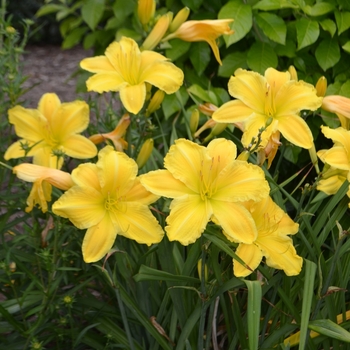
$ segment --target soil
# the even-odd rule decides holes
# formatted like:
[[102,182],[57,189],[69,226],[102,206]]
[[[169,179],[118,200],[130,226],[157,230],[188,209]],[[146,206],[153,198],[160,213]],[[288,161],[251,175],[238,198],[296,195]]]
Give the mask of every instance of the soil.
[[80,97],[87,98],[88,94],[76,93],[76,85],[77,79],[76,74],[79,69],[79,62],[84,58],[93,56],[92,51],[88,51],[79,46],[68,50],[63,50],[58,46],[47,45],[43,46],[26,46],[26,52],[23,57],[24,67],[24,76],[29,77],[23,85],[24,89],[31,88],[24,96],[25,101],[25,107],[36,108],[41,97],[44,93],[53,92],[57,94],[62,102],[69,102],[77,99]]

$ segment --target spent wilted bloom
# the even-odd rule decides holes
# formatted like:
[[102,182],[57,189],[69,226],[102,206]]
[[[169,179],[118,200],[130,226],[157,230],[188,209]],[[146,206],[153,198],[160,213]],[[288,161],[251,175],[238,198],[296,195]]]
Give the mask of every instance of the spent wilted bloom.
[[161,40],[164,41],[177,38],[189,42],[198,42],[203,41],[207,42],[210,46],[218,63],[222,65],[220,57],[219,49],[216,41],[219,36],[224,35],[230,35],[234,33],[230,28],[229,24],[233,22],[233,19],[224,19],[220,20],[192,20],[184,22],[175,32],[171,33]]
[[265,257],[267,265],[274,268],[284,270],[287,276],[291,276],[299,274],[301,270],[303,261],[301,257],[297,255],[292,239],[288,236],[298,232],[299,225],[292,220],[278,205],[274,203],[271,197],[267,197],[259,202],[248,202],[245,204],[252,216],[256,225],[258,233],[255,241],[250,244],[244,243],[240,243],[236,251],[236,255],[243,260],[249,269],[234,259],[234,275],[238,277],[244,277],[252,273],[259,265],[263,257]]
[[113,131],[108,133],[98,134],[91,135],[89,138],[94,144],[98,144],[104,142],[106,139],[111,140],[116,150],[121,152],[128,147],[128,143],[125,141],[123,137],[124,137],[127,129],[131,122],[130,116],[126,112],[122,117]]
[[52,185],[62,190],[67,190],[74,185],[70,174],[60,170],[32,164],[23,163],[13,168],[13,173],[15,173],[19,179],[33,183],[33,186],[26,202],[28,206],[25,211],[30,213],[35,205],[38,205],[44,213],[48,210],[47,202],[51,202]]
[[272,68],[268,68],[263,76],[258,73],[241,69],[235,70],[235,75],[230,78],[228,86],[230,95],[236,99],[223,104],[211,117],[217,122],[230,123],[244,123],[244,132],[242,138],[242,142],[245,147],[249,146],[253,138],[256,138],[261,128],[266,128],[262,134],[262,140],[261,147],[265,147],[272,134],[278,131],[290,142],[302,148],[309,149],[313,146],[313,137],[308,125],[299,114],[301,110],[309,110],[313,111],[320,107],[322,103],[322,97],[318,97],[314,86],[303,81],[298,81],[292,80],[289,72],[280,72]]
[[140,176],[141,183],[151,192],[163,197],[174,198],[170,206],[170,213],[166,220],[167,224],[166,230],[169,240],[176,240],[185,245],[195,242],[201,235],[210,219],[221,225],[229,237],[235,241],[251,243],[257,238],[257,231],[250,213],[241,203],[249,200],[258,201],[266,197],[270,191],[263,172],[259,167],[243,161],[236,160],[236,145],[231,141],[222,138],[212,140],[206,148],[186,139],[178,139],[171,147],[164,160],[165,170],[156,170]]
[[87,229],[83,242],[82,249],[84,261],[88,263],[100,260],[112,247],[116,238],[117,234],[147,245],[160,242],[164,232],[151,212],[148,206],[159,198],[147,191],[141,184],[137,176],[137,165],[134,160],[123,153],[115,151],[112,146],[107,146],[98,153],[98,160],[96,164],[88,163],[79,165],[72,173],[72,178],[75,184],[53,204],[52,209],[55,214],[67,218],[79,229]]
[[110,91],[119,91],[121,101],[128,112],[136,114],[140,111],[144,104],[146,97],[146,83],[153,85],[169,94],[176,92],[182,84],[184,76],[182,70],[177,67],[164,56],[158,53],[146,50],[141,52],[136,42],[130,38],[123,37],[119,42],[114,42],[107,47],[104,56],[99,56],[83,59],[80,64],[82,68],[95,74],[87,80],[86,84],[89,91],[95,91],[100,93]]
[[89,108],[86,102],[82,101],[78,101],[62,103],[56,94],[52,93],[47,93],[42,96],[39,102],[37,109],[28,109],[18,105],[8,110],[9,122],[14,125],[16,133],[21,139],[10,146],[5,153],[4,157],[6,160],[28,156],[33,158],[33,163],[39,165],[46,166],[52,168],[61,168],[63,161],[63,154],[77,159],[93,158],[97,153],[97,149],[95,145],[85,137],[78,134],[86,129],[89,123]]

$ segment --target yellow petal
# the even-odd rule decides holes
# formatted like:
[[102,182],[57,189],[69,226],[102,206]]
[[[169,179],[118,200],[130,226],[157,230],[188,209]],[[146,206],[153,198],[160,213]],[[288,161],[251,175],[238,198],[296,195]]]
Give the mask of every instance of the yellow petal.
[[239,201],[241,202],[251,200],[258,201],[268,196],[269,192],[269,187],[264,175],[262,169],[255,165],[250,164],[244,161],[236,160],[230,166],[225,168],[219,175],[217,181],[217,190],[212,198],[216,200],[231,202],[234,201]]
[[340,146],[335,146],[330,149],[323,153],[322,152],[322,157],[320,157],[323,162],[327,163],[333,167],[344,170],[350,170],[350,165],[348,157],[348,155],[345,150],[344,147]]
[[35,205],[38,205],[40,209],[41,209],[43,213],[47,212],[48,208],[47,201],[51,201],[51,196],[52,186],[48,183],[39,179],[33,183],[33,185],[29,195],[26,201],[26,202],[28,206],[25,210],[27,213],[31,211]]
[[105,215],[97,224],[89,228],[85,234],[82,246],[83,257],[85,262],[88,263],[96,262],[105,256],[112,247],[115,241],[116,236],[117,232],[116,228],[110,218],[109,215]]
[[179,180],[175,179],[171,173],[167,170],[156,170],[143,175],[139,176],[139,178],[143,186],[149,191],[159,196],[163,196],[169,198],[175,198],[180,197],[186,194],[196,194],[192,190],[187,187],[184,183]]
[[140,83],[142,84],[131,86],[126,86],[120,89],[120,97],[121,101],[128,112],[135,114],[137,114],[142,108],[144,104],[146,97],[146,87],[144,83]]
[[273,68],[269,68],[265,71],[264,75],[268,83],[272,88],[273,86],[273,90],[278,93],[281,87],[289,81],[290,81],[290,73],[288,72],[281,72]]
[[115,151],[112,146],[105,146],[99,153],[99,159],[97,163],[97,166],[99,170],[99,177],[103,193],[107,196],[110,193],[117,193],[119,197],[125,196],[132,187],[137,174],[137,165],[135,161],[123,153]]
[[169,216],[167,217],[166,221],[168,225],[165,229],[168,237],[170,241],[178,241],[183,245],[187,245],[195,242],[201,235],[205,229],[208,222],[212,214],[212,210],[209,202],[201,200],[200,196],[194,195],[186,195],[174,199],[170,206],[171,211]]
[[55,214],[67,218],[78,228],[83,229],[91,227],[99,223],[105,215],[106,210],[104,205],[104,198],[101,193],[92,187],[82,187],[74,186],[66,192],[53,204],[52,209]]
[[305,121],[300,117],[296,115],[288,115],[290,116],[278,117],[278,129],[285,138],[292,143],[298,146],[306,149],[310,149],[313,145],[313,137],[309,127]]
[[[242,144],[246,147],[252,144],[253,137],[257,142],[257,137],[260,129],[265,127],[268,119],[266,115],[259,114],[255,113],[244,123],[244,132],[242,136]],[[261,135],[261,140],[260,147],[264,148],[267,144],[270,137],[276,130],[277,125],[277,121],[273,120],[271,124],[265,129]]]
[[146,189],[141,183],[139,178],[136,178],[132,187],[127,193],[125,196],[125,202],[139,202],[137,203],[148,205],[156,201],[156,200],[160,197],[156,195],[146,190]]
[[140,72],[142,72],[146,69],[156,61],[168,61],[168,58],[164,56],[157,52],[153,51],[146,50],[142,52],[141,53],[141,59],[140,68]]
[[211,159],[207,153],[206,148],[198,145],[186,139],[179,139],[175,141],[175,145],[172,145],[164,160],[164,164],[174,177],[182,182],[190,189],[194,192],[199,193],[200,187],[200,180],[201,172],[204,167],[204,163],[208,163],[211,164]]
[[116,211],[112,219],[116,223],[119,228],[118,233],[141,244],[145,244],[149,245],[158,243],[162,240],[164,233],[156,218],[152,215],[148,207],[143,204],[134,202],[125,203],[125,210]]
[[347,130],[341,127],[334,129],[325,126],[321,126],[322,133],[328,138],[333,139],[331,140],[335,143],[339,142],[344,147],[348,154],[350,154],[350,131]]
[[[9,146],[4,155],[4,159],[6,160],[20,158],[25,156],[26,155],[24,150],[23,149],[22,144],[26,144],[26,141],[24,140],[20,140],[16,142]],[[29,152],[26,156],[30,156]]]
[[93,73],[105,73],[107,74],[112,73],[116,73],[115,69],[106,56],[94,56],[96,57],[87,58],[83,59],[80,63],[80,67],[83,69]]
[[150,65],[142,71],[141,75],[140,80],[147,82],[166,92],[167,94],[171,94],[177,91],[183,83],[184,75],[181,69],[180,69],[170,62],[164,61],[158,61]]
[[58,97],[55,93],[45,93],[41,98],[38,105],[38,109],[43,116],[50,122],[52,121],[52,118],[59,107],[60,107],[61,103],[60,99]]
[[230,123],[234,123],[243,121],[247,119],[255,113],[254,111],[240,100],[234,100],[225,103],[218,109],[212,114],[212,119],[218,122]]
[[212,140],[208,145],[207,148],[209,156],[213,159],[218,159],[218,162],[213,162],[213,166],[215,166],[218,168],[212,170],[218,173],[223,169],[229,164],[233,162],[237,155],[237,147],[232,141],[221,138]]
[[84,163],[86,164],[81,164],[76,168],[73,170],[72,174],[72,178],[75,184],[81,187],[93,187],[96,191],[101,192],[101,186],[99,181],[98,172],[99,171],[96,164],[90,163]]
[[259,265],[261,261],[263,256],[261,250],[254,244],[240,244],[236,250],[236,255],[242,259],[251,270],[248,269],[239,262],[233,259],[233,272],[236,277],[245,277],[251,274]]
[[81,135],[73,134],[63,141],[62,142],[62,146],[65,153],[69,156],[74,158],[81,159],[92,158],[97,155],[97,149],[94,143],[85,137]]
[[104,92],[113,91],[118,91],[124,86],[128,83],[124,81],[119,74],[112,72],[110,73],[98,73],[90,77],[86,82],[87,87],[88,91],[95,91],[100,93]]
[[294,247],[291,239],[287,236],[273,235],[269,235],[271,236],[266,236],[262,239],[259,238],[259,242],[257,242],[263,253],[266,258],[266,262],[268,266],[278,269],[284,270],[287,276],[291,276],[298,275],[302,269],[303,259],[299,256],[298,256]]
[[250,244],[256,239],[257,235],[257,231],[254,220],[248,210],[239,204],[212,200],[210,201],[216,221],[220,224],[226,237],[231,241]]
[[240,100],[250,108],[260,114],[264,114],[265,110],[265,105],[267,86],[267,82],[265,78],[259,74],[255,72],[248,71],[241,69],[237,69],[235,72],[235,76],[232,76],[229,81],[228,86],[229,91],[230,95]]

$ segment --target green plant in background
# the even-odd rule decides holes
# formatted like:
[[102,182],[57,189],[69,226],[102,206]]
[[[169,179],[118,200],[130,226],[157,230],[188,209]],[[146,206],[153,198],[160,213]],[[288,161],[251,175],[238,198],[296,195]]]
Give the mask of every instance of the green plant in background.
[[[193,0],[173,1],[94,1],[49,1],[38,11],[38,17],[55,12],[64,38],[63,49],[82,43],[87,48],[94,47],[96,56],[84,59],[80,67],[94,74],[87,79],[87,88],[107,98],[103,107],[93,99],[88,102],[94,118],[86,133],[99,150],[98,157],[82,160],[69,137],[83,137],[82,114],[65,102],[56,110],[56,104],[40,102],[37,111],[8,105],[10,121],[17,110],[16,132],[25,142],[17,141],[17,150],[23,148],[25,156],[47,156],[55,161],[37,165],[10,158],[1,171],[9,180],[1,188],[2,210],[0,214],[1,249],[0,342],[11,348],[136,349],[287,349],[296,345],[301,349],[340,349],[350,342],[350,313],[348,292],[350,273],[348,196],[349,186],[348,133],[349,117],[347,45],[350,25],[346,25],[349,8],[345,1],[217,1],[213,3]],[[54,153],[41,154],[48,144]],[[317,156],[326,164],[320,172]],[[9,169],[15,173],[23,182],[15,181]],[[10,147],[11,142],[3,142],[2,147]],[[39,101],[52,102],[48,96]]]

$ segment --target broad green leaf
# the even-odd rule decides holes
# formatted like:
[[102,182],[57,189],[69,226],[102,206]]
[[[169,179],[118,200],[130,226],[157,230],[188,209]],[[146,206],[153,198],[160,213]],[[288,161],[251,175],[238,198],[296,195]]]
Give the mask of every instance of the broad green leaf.
[[84,38],[83,42],[83,46],[85,50],[92,48],[94,46],[97,36],[96,37],[96,32],[94,32],[87,34]]
[[[175,93],[170,95],[165,95],[164,99],[162,103],[162,108],[165,118],[166,119],[167,119],[173,114],[181,110],[182,106]],[[187,101],[189,97],[187,91],[185,87],[181,87],[179,91],[179,92],[184,105]]]
[[51,13],[57,12],[61,10],[67,9],[67,7],[63,5],[53,4],[49,4],[47,5],[41,6],[39,10],[37,11],[35,15],[36,17],[40,17]]
[[350,53],[350,41],[347,41],[342,47],[344,51],[345,51],[349,53]]
[[297,40],[298,46],[297,50],[299,50],[305,47],[314,43],[318,39],[320,30],[319,29],[319,25],[317,21],[312,20],[304,18],[301,18],[295,22],[296,24],[297,36]]
[[190,42],[186,42],[180,39],[172,39],[174,40],[170,40],[169,44],[171,45],[171,48],[167,49],[166,52],[166,57],[173,61],[177,60],[180,57],[188,51],[191,45],[191,43]]
[[247,286],[248,290],[248,301],[247,314],[248,330],[249,350],[257,350],[258,348],[260,329],[260,316],[261,312],[262,296],[261,283],[258,281],[253,281],[243,280]]
[[342,85],[339,91],[339,95],[344,96],[350,98],[350,80],[348,80],[343,84]]
[[292,3],[292,1],[284,0],[262,0],[258,2],[253,6],[253,9],[257,9],[266,11],[282,9],[283,8],[299,8],[299,6],[295,4]]
[[86,0],[83,5],[81,11],[82,16],[83,20],[87,23],[91,30],[94,30],[101,19],[105,8],[105,1],[103,0]]
[[320,334],[345,342],[350,343],[350,332],[347,331],[339,325],[328,319],[324,319],[320,320],[315,320],[310,322],[309,324],[309,328],[314,331],[315,331]]
[[318,46],[315,52],[315,56],[317,60],[318,63],[324,71],[334,66],[339,60],[341,55],[340,54],[340,49],[338,43],[335,39],[324,39]]
[[262,75],[268,67],[276,68],[278,63],[278,57],[274,51],[273,47],[266,43],[261,42],[257,42],[253,44],[248,52],[247,59],[247,63],[250,69],[258,72]]
[[78,27],[80,28],[76,28],[67,35],[62,44],[62,49],[68,49],[73,47],[78,44],[81,40],[82,36],[85,34],[88,29],[87,27]]
[[113,9],[114,14],[115,18],[119,21],[120,26],[128,16],[132,14],[136,7],[136,0],[118,0],[114,2]]
[[181,1],[183,5],[188,7],[193,11],[194,11],[198,10],[201,5],[202,5],[203,1],[204,0],[181,0]]
[[285,44],[287,30],[286,25],[282,18],[274,14],[270,13],[259,13],[256,17],[256,21],[258,25],[269,39],[283,45]]
[[120,40],[123,36],[134,39],[136,41],[138,41],[142,39],[142,36],[137,32],[131,29],[125,28],[120,28],[117,32],[115,37],[117,41],[121,41]]
[[188,94],[192,94],[198,97],[205,102],[210,102],[215,105],[217,106],[218,105],[218,101],[215,94],[211,91],[207,91],[202,88],[198,85],[194,84],[195,85],[192,85],[186,90],[190,93]]
[[278,56],[285,56],[291,58],[292,58],[296,56],[296,43],[292,40],[288,40],[287,38],[285,45],[278,45],[275,47],[275,51]]
[[311,16],[321,16],[330,12],[333,11],[334,7],[334,5],[330,3],[326,2],[319,2],[312,6],[307,5],[301,9],[308,15]]
[[208,44],[203,42],[195,42],[191,47],[191,51],[190,60],[195,70],[199,76],[201,75],[209,63],[210,62],[211,54],[211,50]]
[[227,2],[221,9],[218,14],[218,19],[224,19],[233,18],[234,20],[230,28],[234,30],[234,34],[230,35],[224,35],[223,37],[225,41],[227,47],[236,42],[240,40],[251,30],[252,26],[252,9],[250,5],[245,4],[241,1],[236,0]]
[[219,106],[223,104],[224,103],[228,102],[230,99],[230,97],[227,91],[227,89],[221,88],[212,88],[212,89],[219,101],[218,104]]
[[239,68],[248,68],[247,63],[247,52],[242,52],[236,51],[238,52],[231,53],[224,57],[222,61],[222,66],[219,67],[218,71],[218,75],[222,77],[229,77],[234,74],[235,70]]
[[350,27],[350,12],[348,11],[339,11],[337,10],[333,13],[335,13],[335,16],[338,29],[338,35],[339,35],[345,31]]
[[322,29],[330,33],[331,37],[333,37],[336,31],[336,25],[334,21],[330,19],[327,19],[320,21],[320,24],[322,28]]

